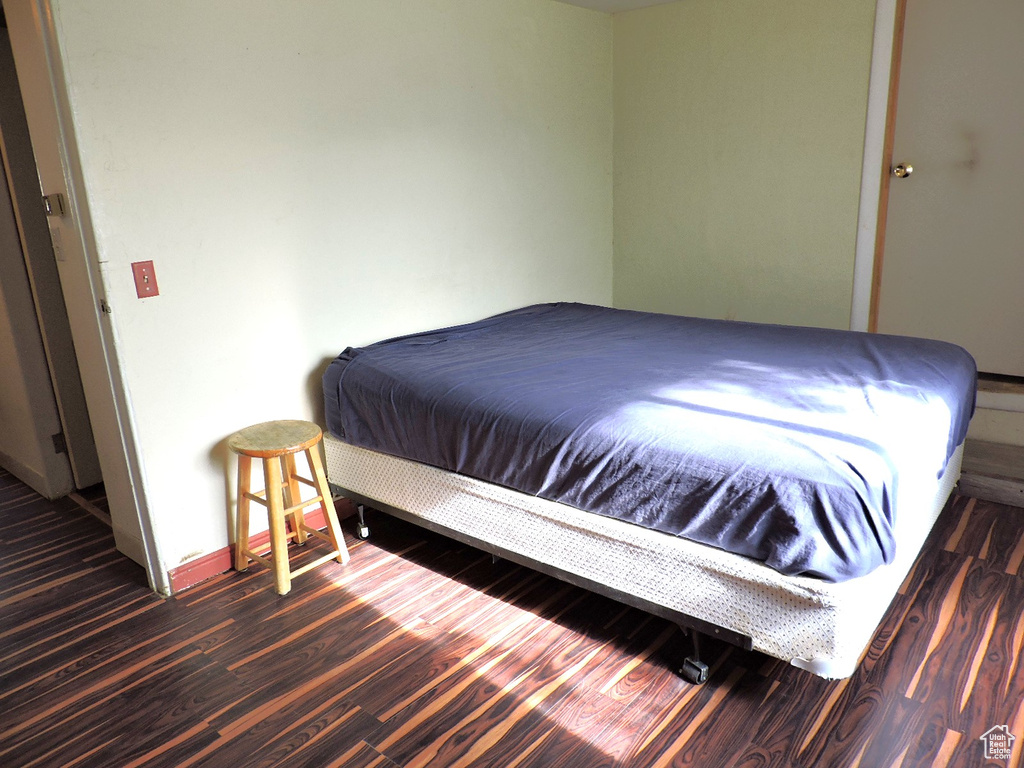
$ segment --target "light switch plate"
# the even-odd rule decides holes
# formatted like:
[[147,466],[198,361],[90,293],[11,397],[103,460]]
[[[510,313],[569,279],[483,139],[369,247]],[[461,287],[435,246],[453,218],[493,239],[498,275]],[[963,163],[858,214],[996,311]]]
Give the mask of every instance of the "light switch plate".
[[143,261],[131,263],[137,294],[139,298],[145,298],[159,295],[159,293],[152,261]]

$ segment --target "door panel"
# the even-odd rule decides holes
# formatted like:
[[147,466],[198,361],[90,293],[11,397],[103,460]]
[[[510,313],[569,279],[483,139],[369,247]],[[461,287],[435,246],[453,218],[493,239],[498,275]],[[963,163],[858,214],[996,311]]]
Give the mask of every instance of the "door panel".
[[952,0],[908,0],[900,73],[893,162],[913,165],[912,176],[890,179],[888,218],[879,299],[878,331],[949,340],[965,347],[975,356],[980,370],[1024,377],[1024,71],[1024,4],[1017,0],[987,0],[981,4]]
[[41,339],[60,422],[54,432],[63,432],[76,487],[82,488],[101,482],[102,478],[75,350],[49,231],[41,202],[41,191],[7,29],[0,29],[0,148],[5,182],[9,187],[15,237],[21,243],[17,253],[8,254],[17,261],[18,273],[26,273],[35,305],[35,316],[32,323]]
[[0,464],[44,496],[55,499],[73,490],[71,468],[66,455],[55,450],[53,435],[61,433],[61,428],[14,217],[6,177],[0,174]]

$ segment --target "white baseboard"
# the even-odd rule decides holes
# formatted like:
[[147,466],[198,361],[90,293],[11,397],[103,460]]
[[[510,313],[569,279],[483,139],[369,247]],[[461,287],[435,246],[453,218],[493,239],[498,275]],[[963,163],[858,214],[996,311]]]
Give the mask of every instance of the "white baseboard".
[[993,410],[1024,413],[1024,394],[1014,393],[993,392],[979,391],[977,397],[977,407]]

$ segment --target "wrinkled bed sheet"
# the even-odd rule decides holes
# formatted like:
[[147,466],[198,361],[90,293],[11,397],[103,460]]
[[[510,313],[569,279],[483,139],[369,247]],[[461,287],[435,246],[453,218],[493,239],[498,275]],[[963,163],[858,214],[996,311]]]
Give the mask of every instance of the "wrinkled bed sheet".
[[528,307],[470,324],[397,338],[343,352],[323,375],[328,429],[338,438],[358,446],[432,465],[758,559],[783,573],[841,581],[863,575],[893,558],[896,489],[900,471],[910,467],[939,475],[964,436],[974,408],[977,372],[968,352],[945,342],[853,332],[699,319],[561,303]]

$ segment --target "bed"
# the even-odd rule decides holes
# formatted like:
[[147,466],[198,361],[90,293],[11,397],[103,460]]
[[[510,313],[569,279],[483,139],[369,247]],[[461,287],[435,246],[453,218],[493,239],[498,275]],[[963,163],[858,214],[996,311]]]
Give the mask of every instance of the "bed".
[[[763,652],[825,677],[849,677],[958,479],[963,440],[974,408],[977,370],[969,353],[951,344],[903,337],[700,319],[559,303],[528,307],[461,326],[405,336],[341,353],[324,374],[327,472],[334,487],[358,504],[371,506],[677,622],[696,640],[703,633]],[[685,676],[699,683],[707,673],[696,649],[683,666]]]

